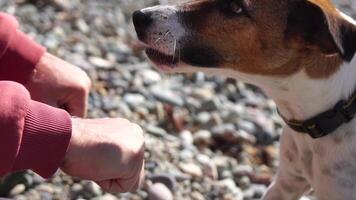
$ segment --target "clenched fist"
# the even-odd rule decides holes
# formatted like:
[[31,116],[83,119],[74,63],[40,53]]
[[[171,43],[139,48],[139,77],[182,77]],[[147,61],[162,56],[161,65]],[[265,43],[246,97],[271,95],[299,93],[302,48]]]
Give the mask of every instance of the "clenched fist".
[[27,88],[31,94],[31,99],[53,106],[63,108],[72,115],[79,117],[84,117],[86,113],[88,96],[91,85],[91,81],[84,71],[77,67],[59,58],[48,53],[45,53],[39,61],[30,80],[26,85]]
[[73,125],[73,129],[72,136],[66,156],[61,169],[69,175],[91,180],[96,181],[106,192],[126,192],[136,190],[142,182],[144,175],[144,139],[142,130],[139,126],[124,119],[116,118],[118,119],[72,119]]

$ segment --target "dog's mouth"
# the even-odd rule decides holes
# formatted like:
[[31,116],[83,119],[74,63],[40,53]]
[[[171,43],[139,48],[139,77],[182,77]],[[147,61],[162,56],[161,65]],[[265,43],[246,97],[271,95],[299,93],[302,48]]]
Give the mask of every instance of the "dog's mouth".
[[176,67],[179,62],[179,58],[177,56],[173,55],[168,55],[157,50],[152,48],[148,48],[145,50],[146,54],[151,61],[159,67],[162,68],[162,67],[167,68],[167,67],[172,68]]

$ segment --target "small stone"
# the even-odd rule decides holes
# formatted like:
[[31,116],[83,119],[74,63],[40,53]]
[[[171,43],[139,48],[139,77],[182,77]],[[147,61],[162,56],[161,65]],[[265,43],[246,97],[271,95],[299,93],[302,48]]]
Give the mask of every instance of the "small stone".
[[204,102],[201,107],[201,110],[208,111],[216,110],[219,109],[220,105],[221,107],[221,101],[220,103],[219,99],[215,98],[214,99],[207,101]]
[[238,166],[234,166],[233,171],[234,176],[238,177],[247,176],[248,176],[253,173],[253,168],[251,166],[247,165],[236,165]]
[[86,34],[87,33],[88,33],[90,29],[87,23],[82,19],[78,19],[76,22],[76,25],[78,29],[82,32]]
[[238,200],[242,200],[243,198],[243,194],[241,190],[241,189],[238,188],[235,183],[232,179],[226,179],[219,181],[217,184],[218,186],[226,189],[232,193],[234,197],[234,199]]
[[13,196],[12,197],[20,194],[24,192],[25,192],[26,188],[27,187],[23,184],[19,184],[17,185],[10,190],[9,195],[9,196]]
[[118,108],[118,105],[119,99],[118,99],[114,97],[104,96],[100,99],[102,99],[102,109],[107,110],[105,111],[113,110]]
[[193,135],[194,139],[194,143],[198,145],[209,145],[211,142],[212,135],[210,131],[205,130],[201,130],[199,131],[198,131]]
[[99,68],[108,69],[109,69],[113,67],[113,63],[110,62],[110,61],[103,59],[99,57],[89,57],[89,62]]
[[161,183],[165,185],[166,187],[172,191],[175,189],[176,185],[176,178],[172,174],[164,173],[162,174],[155,174],[149,177],[152,183]]
[[266,192],[267,188],[265,185],[259,184],[253,184],[252,183],[251,188],[254,192],[254,198],[261,198],[265,192]]
[[193,159],[194,158],[194,154],[191,150],[187,149],[185,149],[181,151],[180,150],[179,155],[180,159],[184,161],[188,161]]
[[143,95],[140,94],[128,93],[126,94],[125,94],[123,98],[124,102],[125,102],[132,107],[136,107],[141,105],[145,103],[146,99]]
[[244,176],[242,177],[238,180],[237,181],[238,185],[243,189],[248,188],[251,184],[251,182],[248,176]]
[[153,125],[149,125],[146,127],[146,131],[151,134],[159,137],[163,137],[167,135],[167,132],[163,129],[159,127]]
[[210,113],[208,112],[201,112],[197,115],[196,119],[199,124],[204,124],[208,123],[211,119],[212,117]]
[[71,187],[71,192],[75,195],[79,194],[81,191],[82,193],[83,187],[82,185],[78,183],[74,183]]
[[160,183],[156,183],[152,185],[151,185],[148,190],[148,199],[151,200],[173,200],[173,195],[172,193],[164,184]]
[[51,193],[40,191],[40,199],[43,200],[52,200],[53,199],[53,195]]
[[215,94],[214,95],[214,90],[209,88],[197,88],[193,90],[192,96],[193,96],[199,99],[204,101],[208,101],[212,100]]
[[140,76],[142,78],[143,82],[145,85],[149,85],[157,83],[161,81],[161,75],[157,72],[150,69],[145,69],[143,70],[138,72],[138,76]]
[[194,177],[202,177],[203,173],[203,172],[200,166],[197,165],[192,163],[180,163],[179,166],[180,169],[185,173],[190,175]]
[[200,193],[196,191],[195,191],[193,192],[192,192],[190,196],[191,196],[192,200],[204,200],[207,198],[203,197],[205,196]]
[[207,176],[214,180],[217,180],[218,178],[218,172],[217,167],[213,161],[212,163],[212,161],[208,156],[203,154],[199,154],[197,157],[197,161],[203,166],[203,173]]
[[119,199],[115,196],[111,194],[107,193],[105,195],[98,197],[93,198],[92,200],[117,200]]
[[39,185],[39,186],[35,188],[39,191],[44,192],[52,194],[54,193],[54,189],[52,185],[46,184],[41,184],[43,185]]
[[165,103],[180,107],[181,107],[184,105],[184,101],[183,101],[182,97],[174,93],[173,91],[166,89],[158,87],[151,90],[152,93],[157,100],[162,102]]
[[179,135],[181,139],[185,144],[189,144],[189,145],[193,144],[194,140],[193,136],[191,132],[187,130],[183,130],[185,131],[182,131]]
[[89,181],[84,184],[84,188],[83,189],[87,192],[94,196],[100,196],[102,194],[102,190],[101,190],[100,186],[95,183],[91,181]]

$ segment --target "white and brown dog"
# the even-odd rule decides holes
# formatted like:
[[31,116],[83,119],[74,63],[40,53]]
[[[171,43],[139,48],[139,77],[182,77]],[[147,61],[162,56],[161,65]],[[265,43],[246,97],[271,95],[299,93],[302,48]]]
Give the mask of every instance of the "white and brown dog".
[[329,0],[192,0],[188,2],[172,6],[158,6],[136,11],[132,17],[139,39],[146,44],[148,57],[164,72],[188,72],[201,71],[216,75],[223,75],[257,85],[276,102],[279,111],[289,126],[285,126],[280,143],[280,164],[277,177],[263,198],[267,200],[296,200],[313,187],[316,197],[321,200],[349,200],[356,199],[356,122],[353,118],[356,112],[356,55],[356,22],[336,9]]

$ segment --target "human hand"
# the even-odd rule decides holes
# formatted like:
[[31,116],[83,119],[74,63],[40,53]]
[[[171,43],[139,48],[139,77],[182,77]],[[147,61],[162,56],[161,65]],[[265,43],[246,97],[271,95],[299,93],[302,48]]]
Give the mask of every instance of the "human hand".
[[30,80],[26,85],[26,86],[30,93],[32,99],[53,106],[63,108],[68,111],[72,116],[83,117],[86,115],[88,95],[91,87],[91,81],[84,71],[77,67],[68,63],[61,59],[46,52],[39,61]]
[[64,172],[70,175],[85,179],[93,180],[107,192],[122,192],[135,191],[140,186],[144,176],[144,139],[142,130],[139,126],[124,119],[117,118],[115,119],[110,119],[72,119],[73,127],[72,137],[69,145],[68,150],[61,168]]

